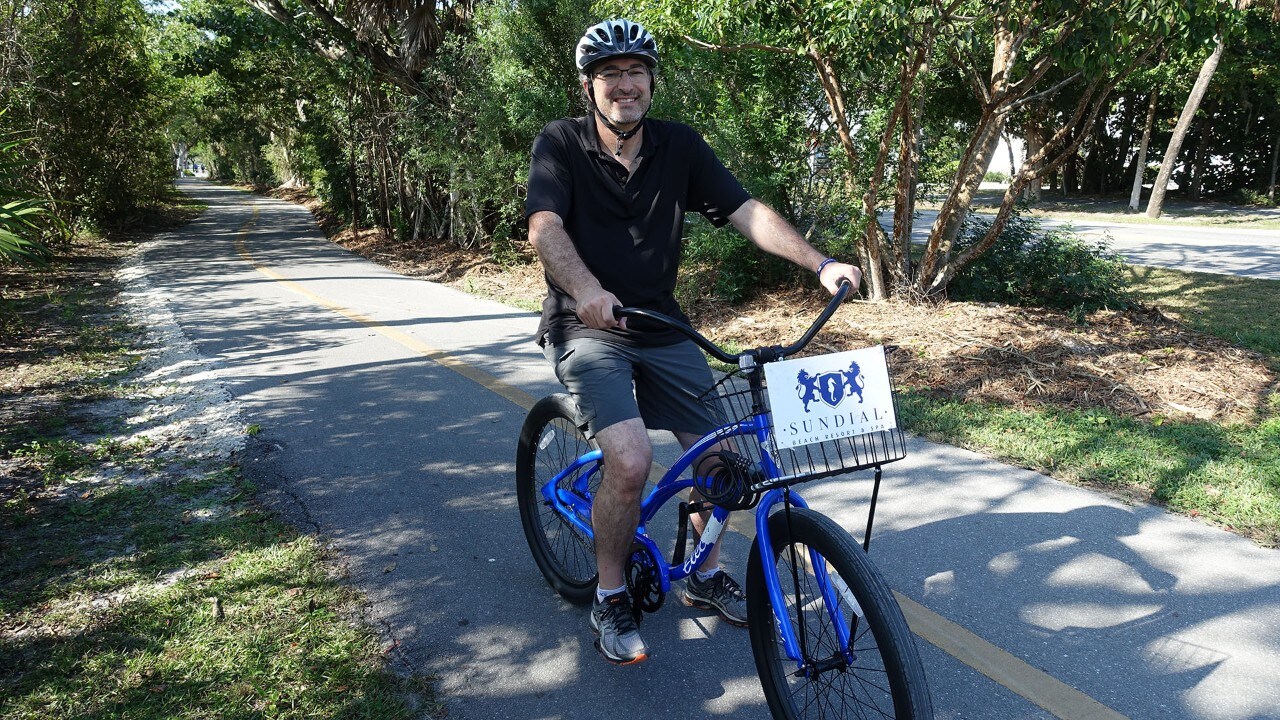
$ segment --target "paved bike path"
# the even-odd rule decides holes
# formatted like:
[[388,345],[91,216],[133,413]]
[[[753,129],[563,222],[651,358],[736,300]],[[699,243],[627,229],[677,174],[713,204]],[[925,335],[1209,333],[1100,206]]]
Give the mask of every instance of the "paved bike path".
[[[151,281],[202,353],[220,359],[219,377],[262,431],[245,467],[299,522],[316,527],[337,548],[401,660],[416,671],[435,674],[452,718],[595,718],[608,713],[647,717],[766,717],[745,633],[678,604],[674,597],[643,626],[655,657],[637,668],[608,667],[592,649],[583,611],[552,595],[532,562],[522,535],[512,485],[514,446],[526,402],[558,387],[531,339],[534,315],[390,272],[327,243],[303,208],[201,183],[183,184],[211,207],[199,220],[145,252]],[[1116,717],[1245,719],[1280,718],[1280,553],[1146,505],[1134,507],[963,451],[913,439],[908,459],[887,467],[871,554],[893,587],[953,630],[968,666],[926,641],[919,641],[940,718]],[[865,520],[866,477],[810,483],[803,491],[812,504],[856,532]],[[1037,668],[1098,702],[1058,697],[1051,713],[972,668],[973,664],[1039,701],[1053,695],[1053,687],[1036,679]],[[734,533],[727,539],[726,562],[741,575],[748,540]]]

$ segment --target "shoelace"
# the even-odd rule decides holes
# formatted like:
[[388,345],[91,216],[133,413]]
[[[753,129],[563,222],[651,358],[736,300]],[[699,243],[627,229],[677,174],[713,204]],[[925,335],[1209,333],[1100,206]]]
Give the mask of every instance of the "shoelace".
[[720,572],[713,579],[709,581],[710,587],[709,586],[710,594],[714,597],[722,597],[727,595],[735,599],[741,599],[745,597],[736,581],[726,573]]
[[736,599],[744,598],[745,596],[737,582],[730,577],[726,573],[721,573],[720,578],[720,584],[724,593],[732,596]]
[[601,625],[607,622],[611,624],[618,635],[622,635],[634,631],[638,631],[638,627],[635,622],[633,612],[625,601],[608,602],[601,615]]

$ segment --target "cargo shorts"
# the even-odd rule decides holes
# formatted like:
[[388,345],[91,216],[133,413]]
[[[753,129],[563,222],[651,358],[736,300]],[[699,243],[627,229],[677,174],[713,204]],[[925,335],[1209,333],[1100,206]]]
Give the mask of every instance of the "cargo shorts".
[[574,338],[560,344],[543,346],[544,354],[553,365],[557,377],[575,400],[579,410],[578,425],[589,438],[610,425],[634,418],[641,418],[647,428],[704,435],[723,424],[714,401],[704,395],[715,381],[703,353],[690,341],[655,347],[636,347],[594,338]]

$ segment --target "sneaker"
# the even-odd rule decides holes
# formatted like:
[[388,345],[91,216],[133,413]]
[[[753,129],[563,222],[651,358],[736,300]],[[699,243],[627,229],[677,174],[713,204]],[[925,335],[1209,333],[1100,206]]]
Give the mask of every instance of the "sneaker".
[[639,633],[629,596],[624,591],[607,596],[602,602],[594,602],[589,619],[591,628],[599,636],[595,642],[596,649],[611,663],[623,665],[638,663],[647,659],[648,648]]
[[696,573],[687,578],[682,595],[682,599],[686,605],[706,609],[715,609],[725,621],[734,626],[745,627],[747,623],[746,598],[737,582],[721,569],[711,579],[704,582],[698,580]]

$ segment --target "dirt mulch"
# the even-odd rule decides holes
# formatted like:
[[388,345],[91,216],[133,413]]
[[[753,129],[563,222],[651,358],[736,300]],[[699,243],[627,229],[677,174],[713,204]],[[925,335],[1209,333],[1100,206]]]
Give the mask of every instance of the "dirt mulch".
[[[991,401],[1018,407],[1052,406],[1082,410],[1102,407],[1121,415],[1137,417],[1193,417],[1220,421],[1249,420],[1278,379],[1260,356],[1213,337],[1190,331],[1153,309],[1094,313],[1083,326],[1064,313],[983,303],[949,303],[941,306],[856,302],[842,308],[819,339],[827,351],[880,343],[902,348],[890,356],[896,383],[952,398]],[[738,309],[716,309],[702,321],[722,338],[762,344],[797,336],[820,307],[821,297],[806,291],[771,292]]]
[[[825,353],[877,343],[899,347],[890,357],[897,385],[927,390],[941,397],[996,402],[1022,408],[1049,406],[1080,410],[1103,408],[1121,415],[1142,418],[1194,418],[1223,422],[1251,420],[1268,394],[1280,388],[1280,381],[1261,355],[1187,328],[1153,308],[1092,314],[1085,325],[1075,322],[1066,313],[985,303],[954,302],[938,305],[855,301],[842,308],[812,347]],[[324,216],[317,203],[302,193],[272,193],[309,206],[332,239],[349,250],[406,274],[507,300],[541,301],[544,291],[542,273],[530,250],[524,263],[499,268],[480,250],[464,250],[441,242],[395,243],[377,231],[338,231],[340,223]],[[685,305],[693,321],[714,340],[748,346],[786,343],[798,337],[826,301],[814,288],[769,291],[736,308],[706,297]]]

